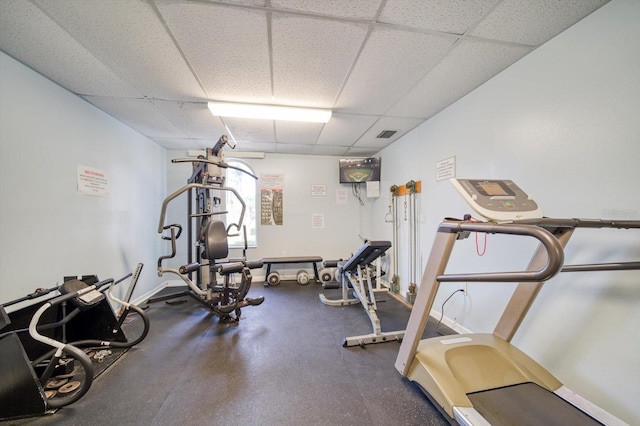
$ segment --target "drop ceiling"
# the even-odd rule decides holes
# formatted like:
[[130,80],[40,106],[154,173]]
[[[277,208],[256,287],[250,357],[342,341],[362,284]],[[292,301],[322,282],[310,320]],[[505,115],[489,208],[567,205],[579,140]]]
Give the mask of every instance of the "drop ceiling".
[[[2,0],[0,7],[0,49],[21,62],[168,149],[200,149],[212,146],[222,134],[231,135],[237,142],[236,150],[317,155],[371,156],[609,1],[606,0],[147,0]],[[206,105],[209,100],[287,105],[333,109],[333,116],[327,124],[212,117]],[[396,131],[389,139],[376,137],[383,131]]]

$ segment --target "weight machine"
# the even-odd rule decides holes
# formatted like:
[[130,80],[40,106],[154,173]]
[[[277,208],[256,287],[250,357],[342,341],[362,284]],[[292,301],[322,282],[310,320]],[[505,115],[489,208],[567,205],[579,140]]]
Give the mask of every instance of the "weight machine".
[[[254,175],[242,169],[234,167],[224,162],[223,149],[228,143],[227,135],[222,135],[214,147],[206,149],[206,157],[173,159],[171,163],[192,163],[192,173],[185,185],[170,195],[163,201],[158,229],[162,239],[171,242],[171,254],[160,256],[157,265],[158,276],[162,276],[166,273],[176,275],[188,286],[186,291],[166,296],[150,299],[150,303],[188,295],[204,305],[225,321],[239,321],[242,307],[260,305],[265,297],[251,298],[246,297],[251,285],[252,278],[250,270],[263,267],[262,261],[246,261],[246,230],[242,225],[246,208],[245,202],[235,189],[224,185],[225,181],[222,170],[230,168],[243,172],[256,179]],[[187,237],[189,241],[187,256],[187,263],[176,269],[163,266],[164,261],[176,257],[176,242],[182,232],[182,226],[178,224],[165,225],[167,205],[183,193],[188,193],[188,208]],[[228,213],[219,209],[223,193],[231,193],[242,207],[237,221],[226,226],[221,220],[216,220],[214,216]],[[244,235],[245,244],[242,259],[229,259],[228,237],[238,235],[241,230]],[[237,286],[230,277],[237,273],[241,274],[240,282]],[[222,277],[222,283],[218,283],[218,276]],[[235,312],[235,317],[230,316]]]
[[[17,418],[41,415],[62,408],[77,401],[89,390],[96,374],[106,368],[103,363],[100,368],[95,367],[89,354],[102,351],[110,353],[110,348],[119,348],[123,351],[141,342],[149,332],[149,319],[144,311],[127,300],[121,300],[113,295],[113,287],[133,275],[128,294],[132,292],[142,268],[140,263],[135,272],[115,281],[111,278],[99,282],[96,276],[85,276],[80,280],[66,276],[64,284],[48,289],[39,289],[28,295],[0,306],[0,421]],[[32,303],[8,314],[4,308],[24,303]],[[119,313],[115,312],[110,301],[120,306]],[[59,293],[43,301],[47,295]]]

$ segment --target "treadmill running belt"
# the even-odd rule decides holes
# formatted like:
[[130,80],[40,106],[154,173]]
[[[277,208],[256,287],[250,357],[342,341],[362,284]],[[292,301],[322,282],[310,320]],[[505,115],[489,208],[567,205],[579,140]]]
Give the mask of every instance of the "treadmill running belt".
[[471,401],[475,410],[479,412],[491,425],[516,425],[520,426],[531,425],[559,426],[576,425],[585,426],[602,424],[557,395],[534,383],[524,383],[506,387],[471,393],[467,395]]

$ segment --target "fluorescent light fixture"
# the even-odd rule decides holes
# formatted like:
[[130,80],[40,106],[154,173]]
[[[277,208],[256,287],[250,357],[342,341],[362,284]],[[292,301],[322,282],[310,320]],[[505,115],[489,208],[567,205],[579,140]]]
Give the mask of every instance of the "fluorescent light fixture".
[[272,105],[246,104],[210,101],[207,106],[214,116],[262,119],[290,121],[295,121],[324,123],[328,122],[332,115],[332,111],[328,109],[324,109],[304,108]]

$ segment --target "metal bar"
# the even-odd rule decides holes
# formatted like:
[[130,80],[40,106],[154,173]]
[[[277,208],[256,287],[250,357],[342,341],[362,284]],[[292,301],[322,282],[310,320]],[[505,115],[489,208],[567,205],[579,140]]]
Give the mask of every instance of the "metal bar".
[[640,269],[640,262],[635,261],[631,262],[603,263],[584,264],[570,265],[566,265],[562,268],[561,272],[571,272],[594,271],[604,271],[627,270],[636,270]]
[[[169,203],[186,191],[196,188],[212,189],[232,192],[238,199],[242,206],[239,223],[235,224],[239,229],[242,225],[243,220],[246,208],[246,204],[239,194],[234,188],[228,187],[218,187],[211,185],[196,183],[192,183],[184,186],[168,196],[162,203],[160,219],[159,220],[158,233],[162,233],[163,231],[166,214],[166,210]],[[190,210],[188,214],[192,214]]]
[[556,238],[546,229],[531,225],[501,224],[462,222],[447,222],[440,224],[440,229],[451,231],[464,232],[462,231],[528,236],[538,239],[545,250],[547,255],[547,262],[539,270],[533,271],[496,272],[482,273],[449,274],[437,276],[439,282],[461,282],[465,281],[480,282],[507,282],[530,281],[544,281],[549,279],[559,272],[564,262],[564,253],[563,248]]

